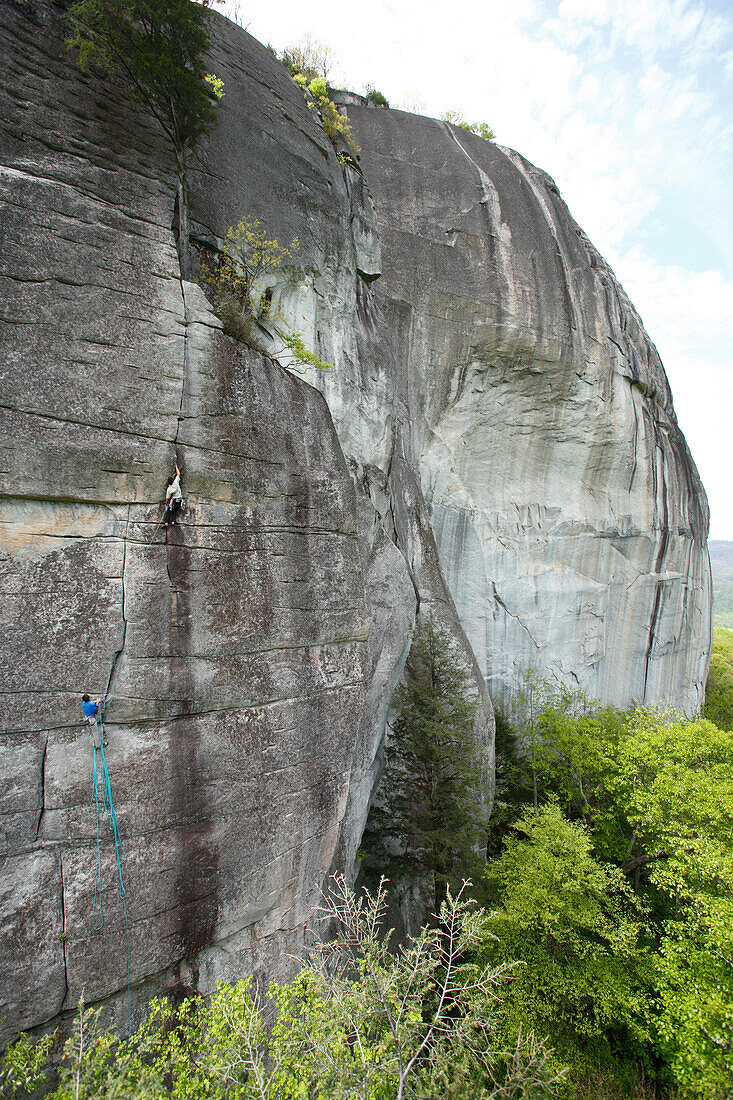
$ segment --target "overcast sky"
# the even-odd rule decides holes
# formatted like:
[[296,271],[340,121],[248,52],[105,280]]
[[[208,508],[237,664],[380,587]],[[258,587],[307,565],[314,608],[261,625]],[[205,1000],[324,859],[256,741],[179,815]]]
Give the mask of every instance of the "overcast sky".
[[733,219],[731,211],[733,40],[733,0],[433,0],[374,0],[357,5],[344,0],[257,0],[225,0],[223,8],[258,38],[281,49],[308,33],[332,46],[339,63],[331,81],[358,91],[369,82],[393,103],[436,117],[451,109],[472,120],[489,122],[500,143],[515,148],[554,177],[574,217],[606,258],[633,301],[661,355],[671,384],[677,414],[711,501],[711,538],[733,540],[733,391]]

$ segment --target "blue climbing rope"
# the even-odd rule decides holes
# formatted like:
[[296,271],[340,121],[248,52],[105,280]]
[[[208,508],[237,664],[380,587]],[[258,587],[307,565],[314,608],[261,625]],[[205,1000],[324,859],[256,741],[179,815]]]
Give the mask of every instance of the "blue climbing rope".
[[[92,790],[92,799],[91,812],[96,821],[96,856],[94,890],[94,896],[91,921],[93,931],[101,931],[104,924],[101,900],[101,859],[100,820],[105,817],[104,801],[100,812],[99,787],[97,773],[97,752],[95,747],[93,751],[90,779]],[[101,795],[104,800],[104,787]]]
[[163,523],[168,510],[167,504],[162,516],[155,529],[148,545],[152,545],[156,537],[159,530]]
[[[99,733],[99,746],[94,745],[90,773],[91,793],[90,812],[96,823],[96,844],[94,894],[91,921],[93,932],[101,932],[104,926],[104,917],[102,905],[101,829],[101,823],[107,819],[113,835],[118,876],[118,892],[121,900],[124,920],[126,945],[127,991],[128,1025],[131,1029],[130,945],[129,928],[118,825],[113,801],[109,771],[104,750],[105,737],[104,712],[114,697],[124,646],[124,633],[122,648],[118,654],[111,683],[106,696],[100,701],[97,719],[97,726]],[[168,510],[167,505],[148,545],[152,545],[165,519]],[[101,776],[97,758],[98,748],[100,754]]]
[[[96,822],[96,855],[94,897],[91,922],[93,931],[100,932],[104,925],[101,895],[102,890],[101,877],[101,823],[106,818],[113,833],[118,879],[118,892],[121,900],[125,927],[127,990],[128,1027],[131,1027],[130,945],[129,928],[118,825],[113,800],[108,767],[104,751],[105,731],[103,716],[104,712],[104,704],[102,704],[97,722],[100,745],[94,746],[90,776],[92,791],[92,807]],[[98,767],[97,754],[99,748],[102,775]]]

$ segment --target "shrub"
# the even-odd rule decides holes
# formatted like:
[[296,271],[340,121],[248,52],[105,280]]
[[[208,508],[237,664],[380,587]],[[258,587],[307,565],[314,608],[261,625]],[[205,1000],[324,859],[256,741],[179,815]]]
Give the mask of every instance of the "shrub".
[[313,366],[320,370],[330,372],[333,368],[331,364],[321,359],[314,353],[309,351],[306,347],[302,336],[298,333],[290,331],[282,331],[278,330],[277,333],[284,345],[288,350],[291,356],[292,362]]
[[485,140],[490,141],[495,140],[496,135],[487,122],[475,122],[473,123],[465,123],[461,124],[463,128],[479,136]]
[[369,85],[366,90],[366,96],[367,102],[372,103],[374,106],[382,108],[389,108],[390,104],[386,97],[381,92]]
[[269,300],[256,294],[262,280],[298,250],[299,244],[297,236],[286,246],[281,246],[276,239],[270,239],[259,220],[243,217],[237,225],[228,229],[223,251],[210,263],[201,263],[201,278],[209,291],[214,309],[221,320],[228,335],[260,350],[256,337],[258,323],[269,314]]
[[223,294],[215,301],[215,311],[222,322],[224,331],[229,337],[244,343],[255,350],[260,351],[264,350],[257,336],[257,321],[254,316],[244,311],[241,303],[235,297]]
[[[469,906],[462,895],[449,896],[430,928],[423,929],[410,946],[392,953],[384,927],[385,891],[383,882],[374,895],[357,896],[337,877],[321,911],[332,932],[328,942],[315,944],[307,964],[290,983],[270,985],[268,1006],[253,990],[251,978],[219,987],[209,1000],[196,996],[174,1010],[166,1000],[153,1000],[149,1017],[130,1039],[122,1041],[100,1028],[100,1013],[81,1004],[72,1037],[66,1043],[53,1100],[158,1100],[167,1096],[182,1100],[294,1100],[298,1098],[389,1100],[398,1097],[439,1096],[445,1100],[501,1100],[549,1097],[558,1078],[549,1068],[549,1051],[528,1032],[507,1052],[496,1045],[495,1010],[509,973],[505,966],[471,964],[466,956],[480,945],[486,920]],[[1,1059],[10,1087],[36,1086],[46,1050],[22,1037]]]
[[488,141],[494,140],[496,136],[494,132],[486,122],[469,122],[457,112],[452,110],[447,112],[441,117],[443,121],[477,135]]
[[[237,225],[228,229],[224,249],[213,261],[201,264],[201,279],[208,289],[215,312],[222,322],[226,334],[262,353],[268,353],[277,359],[285,352],[290,364],[297,362],[328,371],[332,370],[332,366],[307,349],[302,335],[289,329],[281,313],[273,314],[271,307],[271,289],[259,294],[262,281],[299,249],[298,237],[294,237],[288,246],[281,246],[276,239],[270,239],[260,220],[243,217]],[[269,341],[273,334],[282,342],[282,348],[273,352]],[[270,333],[265,329],[265,323],[269,323]]]
[[[346,114],[341,114],[334,103],[328,96],[325,78],[317,77],[309,83],[307,89],[319,113],[326,134],[335,146],[340,136],[349,144],[355,155],[359,154],[360,150],[353,138],[349,121]],[[295,80],[302,87],[301,81]]]

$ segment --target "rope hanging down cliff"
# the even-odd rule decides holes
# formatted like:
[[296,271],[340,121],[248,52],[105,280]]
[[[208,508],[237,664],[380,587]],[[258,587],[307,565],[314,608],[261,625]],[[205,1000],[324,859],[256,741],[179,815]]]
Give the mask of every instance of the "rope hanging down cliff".
[[91,919],[92,930],[100,933],[104,925],[104,918],[102,905],[101,858],[101,824],[106,817],[113,834],[118,875],[118,891],[122,904],[125,930],[128,1026],[131,1022],[130,965],[130,951],[129,930],[119,833],[108,768],[104,748],[106,741],[106,732],[104,724],[104,710],[107,702],[103,699],[99,705],[97,721],[98,743],[94,743],[90,777],[92,791],[90,811],[96,822],[96,854],[94,895]]
[[[94,892],[91,920],[93,932],[101,932],[104,926],[104,917],[102,905],[102,876],[101,863],[102,823],[106,818],[113,835],[118,876],[118,891],[122,906],[125,929],[128,1025],[131,1025],[130,947],[129,928],[118,824],[113,800],[110,777],[104,747],[107,743],[104,717],[106,709],[113,701],[125,646],[127,624],[125,620],[121,646],[116,656],[107,694],[96,702],[84,694],[83,703],[85,722],[96,725],[90,773],[91,794],[90,813],[95,820],[96,834],[96,846]],[[165,509],[148,544],[152,545],[161,526],[178,523],[176,517],[185,505],[180,489],[180,470],[176,464],[174,475],[168,478]],[[125,552],[123,559],[123,619],[124,615],[124,575],[127,546],[127,531],[123,537]]]

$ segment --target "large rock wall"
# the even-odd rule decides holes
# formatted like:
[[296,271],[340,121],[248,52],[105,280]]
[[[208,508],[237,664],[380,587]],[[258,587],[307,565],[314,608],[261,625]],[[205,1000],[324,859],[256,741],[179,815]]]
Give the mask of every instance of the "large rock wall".
[[[87,1003],[106,1001],[126,1027],[127,951],[111,833],[102,826],[101,874],[104,929],[94,933],[95,820],[89,813],[91,733],[80,724],[80,693],[115,691],[107,716],[109,766],[123,853],[133,1010],[158,989],[212,989],[217,978],[289,971],[312,923],[321,887],[333,866],[349,868],[366,818],[391,697],[400,676],[420,601],[448,621],[470,654],[442,575],[418,483],[410,472],[388,484],[395,426],[388,412],[381,427],[361,379],[381,373],[387,387],[393,355],[368,285],[380,261],[372,208],[359,173],[342,166],[292,80],[262,45],[220,19],[213,67],[227,83],[218,129],[192,164],[193,235],[213,246],[241,216],[259,217],[282,242],[298,233],[302,249],[277,292],[300,311],[296,326],[337,365],[335,386],[350,394],[355,415],[342,414],[343,447],[325,400],[313,386],[225,336],[199,287],[181,280],[174,238],[174,192],[170,152],[150,120],[103,80],[81,76],[63,44],[63,7],[46,0],[16,0],[4,6],[0,50],[6,78],[0,91],[0,184],[3,204],[0,489],[0,616],[1,789],[2,1036],[71,1014],[83,990]],[[188,506],[181,528],[156,533],[165,481],[174,461],[180,463]],[[487,710],[478,730],[491,757],[491,707],[479,672],[475,675]]]
[[[104,931],[92,933],[95,822],[88,816],[91,737],[79,724],[80,691],[104,692],[117,672],[115,697],[109,711],[109,765],[122,839],[134,998],[178,984],[210,988],[216,976],[236,976],[263,963],[276,973],[281,951],[297,950],[337,844],[348,793],[355,731],[361,719],[368,633],[352,483],[323,397],[276,365],[224,338],[199,289],[181,282],[171,226],[172,198],[166,151],[152,128],[99,81],[81,79],[63,48],[61,15],[50,5],[20,4],[5,10],[2,55],[11,70],[4,87],[3,250],[2,611],[3,807],[3,1019],[7,1030],[39,1024],[74,1006],[83,989],[88,1003],[109,997],[127,985],[125,939],[109,833],[103,834]],[[174,458],[181,464],[190,505],[183,527],[152,542],[162,488]],[[26,103],[11,93],[26,88]]]
[[430,510],[441,562],[462,621],[495,700],[509,707],[523,672],[532,669],[577,686],[608,703],[667,701],[692,714],[701,706],[709,654],[711,588],[707,552],[708,510],[704,491],[674,414],[670,391],[659,357],[621,286],[567,210],[552,180],[517,154],[447,124],[398,112],[352,107],[349,112],[377,211],[383,262],[376,298],[395,333],[408,382],[407,399],[416,464]]
[[[293,964],[329,869],[351,866],[379,771],[379,749],[417,615],[430,613],[450,629],[472,665],[481,709],[476,732],[491,763],[494,725],[484,675],[504,697],[533,659],[614,700],[644,679],[646,699],[696,697],[705,664],[705,501],[676,425],[662,368],[611,276],[533,168],[481,141],[461,153],[465,135],[395,112],[353,110],[366,176],[339,161],[296,86],[266,48],[218,17],[211,67],[226,83],[216,131],[198,147],[191,170],[193,238],[197,246],[215,248],[241,216],[258,217],[283,244],[298,235],[300,252],[271,282],[275,306],[335,370],[285,369],[226,338],[199,288],[181,280],[174,240],[174,192],[170,152],[149,119],[102,79],[81,76],[63,45],[63,5],[47,0],[9,0],[0,27],[0,185],[2,189],[0,471],[0,709],[2,1005],[5,1032],[47,1024],[73,1010],[79,995],[114,1006],[125,1026],[126,950],[110,836],[101,845],[105,930],[93,934],[95,830],[88,813],[91,737],[80,724],[80,692],[116,689],[108,714],[108,755],[124,857],[134,1007],[158,989],[201,988],[252,969],[275,975]],[[154,536],[164,482],[174,460],[182,466],[189,507],[181,528]],[[608,353],[605,324],[620,349]]]

